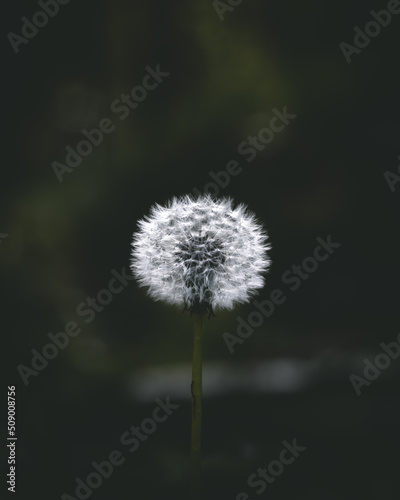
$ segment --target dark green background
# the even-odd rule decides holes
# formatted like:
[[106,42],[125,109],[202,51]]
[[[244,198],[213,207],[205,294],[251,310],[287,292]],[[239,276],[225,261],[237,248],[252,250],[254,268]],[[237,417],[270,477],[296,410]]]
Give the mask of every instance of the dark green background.
[[[286,359],[302,360],[319,367],[311,383],[289,392],[224,391],[224,381],[218,396],[204,398],[204,498],[229,500],[244,490],[259,498],[246,484],[249,475],[278,456],[282,441],[296,438],[308,450],[276,480],[260,498],[308,500],[396,499],[399,491],[399,360],[357,398],[348,375],[362,372],[362,360],[380,353],[379,343],[393,341],[400,331],[398,313],[399,208],[400,184],[392,194],[383,172],[397,172],[400,138],[398,57],[400,14],[348,65],[338,44],[353,41],[353,26],[363,27],[372,19],[369,10],[386,8],[387,2],[268,1],[245,0],[220,22],[210,0],[181,1],[72,0],[16,55],[7,38],[9,31],[20,33],[22,15],[32,19],[37,2],[16,2],[3,7],[3,112],[0,233],[9,234],[0,244],[2,329],[7,371],[2,390],[5,403],[6,385],[17,385],[18,435],[18,498],[56,499],[75,490],[75,477],[85,478],[92,471],[90,462],[103,460],[118,447],[120,434],[150,415],[155,403],[145,404],[131,393],[131,382],[147,367],[167,372],[191,359],[192,324],[188,315],[150,299],[133,281],[88,325],[75,313],[78,304],[107,286],[112,271],[129,267],[131,233],[153,203],[201,189],[210,181],[209,171],[221,172],[229,160],[237,160],[244,170],[219,193],[250,206],[270,234],[272,266],[260,298],[267,298],[274,288],[283,288],[281,274],[313,253],[316,238],[330,236],[342,246],[310,276],[232,356],[221,339],[224,331],[235,332],[238,314],[245,319],[253,309],[251,304],[218,315],[207,323],[204,372],[211,363],[222,363],[233,371],[253,371],[259,362]],[[190,422],[190,371],[180,409],[134,454],[125,453],[126,462],[92,495],[91,499],[187,499]],[[44,347],[48,332],[60,332],[68,321],[76,321],[83,330],[49,366],[25,387],[17,372],[18,364],[30,365],[31,349]],[[50,164],[64,160],[66,145],[74,147],[83,137],[80,130],[96,128],[103,117],[111,117],[118,128],[60,184]],[[237,145],[269,124],[273,109],[286,107],[298,117],[250,164],[237,153]],[[123,122],[109,110],[112,101],[142,82],[148,65],[171,73]],[[260,387],[269,382],[260,376]]]

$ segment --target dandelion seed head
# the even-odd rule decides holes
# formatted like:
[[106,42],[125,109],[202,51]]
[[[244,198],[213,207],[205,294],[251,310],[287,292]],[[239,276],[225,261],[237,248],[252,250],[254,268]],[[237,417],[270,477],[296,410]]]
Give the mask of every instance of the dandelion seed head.
[[207,195],[196,198],[189,196],[174,198],[164,207],[157,204],[152,207],[148,216],[138,222],[139,230],[133,235],[131,268],[140,285],[147,287],[149,295],[155,300],[160,300],[183,307],[192,313],[211,313],[218,309],[232,309],[236,304],[245,303],[264,285],[264,274],[271,263],[266,252],[271,248],[267,241],[267,235],[252,213],[242,204],[234,207],[232,199],[226,198],[216,200]]

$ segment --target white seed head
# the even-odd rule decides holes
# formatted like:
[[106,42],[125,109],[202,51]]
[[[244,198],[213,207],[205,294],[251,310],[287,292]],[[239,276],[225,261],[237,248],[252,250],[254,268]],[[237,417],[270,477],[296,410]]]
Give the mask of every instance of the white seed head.
[[174,198],[164,207],[157,204],[151,208],[150,215],[138,222],[139,230],[133,235],[131,268],[140,285],[148,288],[148,294],[154,299],[181,306],[193,313],[211,312],[219,308],[232,309],[235,304],[247,302],[254,293],[264,285],[264,273],[271,264],[266,252],[271,248],[267,242],[267,235],[252,213],[242,204],[234,208],[232,200],[227,198],[216,200],[207,195],[196,198],[189,196]]

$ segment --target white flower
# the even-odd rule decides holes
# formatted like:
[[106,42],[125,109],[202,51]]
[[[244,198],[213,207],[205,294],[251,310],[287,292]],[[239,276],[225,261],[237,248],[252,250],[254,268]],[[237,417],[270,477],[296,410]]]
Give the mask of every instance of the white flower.
[[163,300],[171,304],[180,305],[191,312],[212,314],[215,309],[222,308],[231,309],[236,304],[247,302],[254,293],[264,285],[263,274],[271,264],[266,252],[271,248],[266,242],[267,235],[255,218],[242,203],[234,209],[232,200],[228,199],[213,200],[209,195],[196,198],[186,196],[181,198],[173,198],[165,208],[157,204],[151,208],[150,216],[146,217],[138,222],[139,230],[133,235],[131,268],[140,285],[148,287],[148,293],[154,300]]

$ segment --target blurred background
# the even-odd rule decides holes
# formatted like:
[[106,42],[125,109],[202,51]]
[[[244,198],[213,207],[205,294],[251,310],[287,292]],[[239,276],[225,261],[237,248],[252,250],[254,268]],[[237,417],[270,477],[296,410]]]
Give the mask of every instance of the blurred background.
[[[10,3],[3,18],[3,166],[1,175],[0,252],[2,322],[6,372],[4,384],[17,386],[17,498],[76,498],[76,477],[84,481],[94,470],[91,463],[107,460],[112,450],[119,450],[126,461],[90,495],[94,499],[188,499],[192,322],[188,314],[152,300],[129,279],[119,294],[101,295],[107,303],[89,316],[87,300],[107,288],[114,273],[129,273],[130,243],[137,222],[155,202],[162,204],[175,195],[208,191],[249,205],[270,234],[272,266],[258,300],[267,300],[274,289],[281,289],[288,299],[230,354],[222,334],[236,334],[239,316],[246,321],[255,306],[250,303],[206,321],[203,427],[204,499],[258,498],[310,500],[398,499],[400,357],[357,395],[349,376],[363,376],[364,362],[382,352],[381,342],[394,342],[400,331],[398,274],[400,182],[392,193],[384,173],[398,174],[400,143],[398,53],[400,16],[393,15],[390,24],[348,63],[338,44],[353,43],[355,25],[363,29],[372,18],[369,10],[387,9],[387,2],[310,0],[306,2],[246,0],[234,7],[205,0],[181,1],[74,0],[66,4],[31,38],[13,48],[8,33],[21,36],[24,15],[29,21],[40,8],[36,1]],[[133,454],[119,441],[122,434],[152,415],[156,397],[167,398],[179,407]],[[247,483],[249,476],[278,458],[284,439],[308,448],[261,494]],[[44,369],[23,382],[17,366],[31,367],[33,348],[41,352],[51,334],[61,333],[72,320],[81,329]],[[312,255],[320,237],[342,245],[292,292],[281,275]],[[250,163],[237,146],[269,125],[275,109],[282,111],[297,115]],[[67,146],[75,150],[87,131],[98,129],[105,118],[111,130],[77,166],[60,173],[54,162],[66,165]],[[120,101],[150,73],[148,68],[168,74],[145,94],[135,90],[134,110]],[[220,174],[233,159],[243,170],[228,179]],[[225,178],[224,187],[216,185],[209,172]]]

